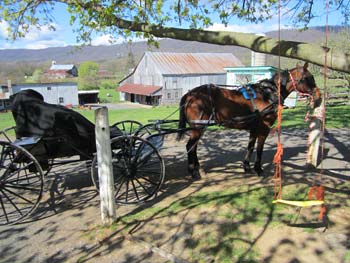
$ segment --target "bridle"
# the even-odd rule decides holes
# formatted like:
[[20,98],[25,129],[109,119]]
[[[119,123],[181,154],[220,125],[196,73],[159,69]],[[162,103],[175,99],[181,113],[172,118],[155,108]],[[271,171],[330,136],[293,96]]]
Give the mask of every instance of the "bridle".
[[[294,78],[290,71],[288,69],[289,76],[292,82],[292,84],[293,90],[292,88],[291,92],[295,90],[297,90],[297,86],[295,85],[297,85],[295,80],[294,79]],[[298,80],[298,84],[300,81],[301,80]]]
[[304,78],[305,80],[304,73],[302,73],[302,78],[300,79],[294,79],[293,74],[292,76],[291,71],[288,70],[289,76],[292,82],[292,90],[291,88],[290,92],[295,91],[297,91],[300,95],[307,96],[312,96],[312,89],[310,88],[309,93],[301,92],[297,90],[297,85],[300,84],[300,83]]

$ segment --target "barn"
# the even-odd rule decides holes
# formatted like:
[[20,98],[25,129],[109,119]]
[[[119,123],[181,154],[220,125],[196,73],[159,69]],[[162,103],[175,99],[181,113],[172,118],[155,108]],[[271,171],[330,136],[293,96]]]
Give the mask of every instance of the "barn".
[[62,79],[76,77],[78,76],[78,70],[76,66],[72,64],[56,64],[56,61],[52,61],[52,64],[50,68],[46,73],[45,71],[45,76],[50,79]]
[[223,68],[231,67],[244,66],[232,53],[195,53],[145,52],[139,63],[131,73],[119,82],[119,86],[117,89],[120,93],[120,100],[152,105],[169,104],[177,104],[183,94],[196,87],[201,85],[210,83],[221,84],[226,84],[226,72]]

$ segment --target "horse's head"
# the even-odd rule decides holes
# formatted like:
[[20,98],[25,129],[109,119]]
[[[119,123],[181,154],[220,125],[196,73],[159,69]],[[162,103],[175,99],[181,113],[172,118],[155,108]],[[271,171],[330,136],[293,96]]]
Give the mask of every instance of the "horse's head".
[[300,66],[297,64],[296,68],[293,69],[288,71],[289,76],[286,85],[286,89],[288,93],[289,93],[295,90],[299,92],[307,95],[311,97],[312,99],[311,101],[312,107],[316,107],[316,106],[320,105],[322,99],[321,98],[321,94],[320,90],[317,86],[314,77],[308,70],[308,64],[307,62],[303,65],[305,66]]

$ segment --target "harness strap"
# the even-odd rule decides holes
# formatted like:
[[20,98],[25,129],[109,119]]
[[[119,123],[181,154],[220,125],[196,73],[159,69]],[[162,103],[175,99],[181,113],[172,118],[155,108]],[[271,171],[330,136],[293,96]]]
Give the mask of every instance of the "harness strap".
[[194,120],[188,121],[191,123],[196,125],[207,126],[214,125],[216,124],[215,117],[216,113],[215,112],[215,108],[213,102],[211,88],[216,85],[210,84],[212,85],[207,85],[208,95],[211,106],[211,109],[212,111],[208,119],[209,120],[203,120],[204,111],[201,111],[201,113],[199,119],[200,120]]
[[247,85],[247,89],[250,99],[251,102],[253,107],[254,112],[258,112],[258,109],[256,105],[254,95],[251,86],[249,85],[251,84]]
[[[216,114],[215,107],[214,107],[211,89],[212,85],[211,84],[208,88],[209,100],[211,105],[212,111],[208,119],[206,120],[201,119],[203,118],[204,112],[202,111],[198,120],[194,120],[188,121],[192,124],[202,126],[202,128],[205,126],[217,125],[222,126],[229,123],[235,123],[239,125],[244,124],[248,124],[254,121],[255,121],[258,116],[263,117],[266,115],[276,112],[278,107],[277,106],[278,103],[274,102],[269,105],[263,109],[264,110],[259,111],[256,105],[253,95],[249,94],[250,96],[250,100],[252,104],[254,111],[254,112],[248,115],[244,116],[238,116],[234,117],[229,120],[221,121],[223,122],[218,123],[215,118]],[[250,89],[249,85],[247,91],[250,93]]]

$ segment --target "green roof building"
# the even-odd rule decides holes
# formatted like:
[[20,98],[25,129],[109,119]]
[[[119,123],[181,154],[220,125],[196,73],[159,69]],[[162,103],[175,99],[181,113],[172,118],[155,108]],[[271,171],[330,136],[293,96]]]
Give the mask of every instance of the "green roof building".
[[[245,67],[226,67],[224,68],[227,73],[226,85],[231,86],[240,86],[245,85],[251,83],[255,83],[261,80],[265,79],[269,79],[279,70],[275,67],[271,66],[249,66]],[[289,108],[293,108],[296,106],[297,96],[297,92],[293,91],[286,99],[283,105]]]
[[272,66],[248,66],[246,67],[226,67],[224,68],[227,73],[227,85],[235,85],[239,86],[244,85],[250,83],[254,83],[260,80],[264,79],[268,79],[272,77],[278,70],[278,69]]

